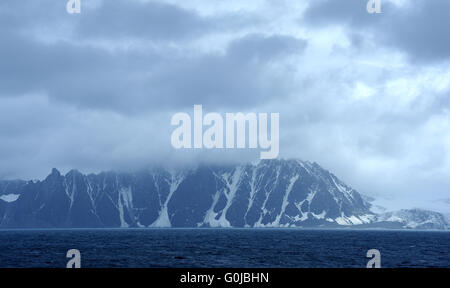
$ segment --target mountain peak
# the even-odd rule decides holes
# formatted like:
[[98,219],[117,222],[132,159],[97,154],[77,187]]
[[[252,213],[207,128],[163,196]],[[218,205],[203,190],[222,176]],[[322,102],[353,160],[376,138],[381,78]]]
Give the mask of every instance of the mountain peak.
[[67,177],[68,176],[72,177],[73,176],[78,176],[83,175],[79,170],[75,169],[71,169],[65,176]]
[[51,174],[49,175],[53,175],[60,176],[61,175],[59,171],[55,168],[52,168]]

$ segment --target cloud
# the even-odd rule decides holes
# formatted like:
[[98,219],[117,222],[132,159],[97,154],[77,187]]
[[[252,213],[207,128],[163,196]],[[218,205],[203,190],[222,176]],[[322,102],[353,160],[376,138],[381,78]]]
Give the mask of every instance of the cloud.
[[386,36],[386,43],[393,46],[408,52],[413,60],[424,61],[435,61],[448,60],[450,56],[450,33],[447,28],[450,26],[450,19],[442,11],[450,11],[450,2],[443,0],[437,0],[435,1],[413,1],[406,7],[398,7],[398,17],[393,16],[391,21],[386,21],[377,32],[383,38],[383,31],[387,31]]
[[277,35],[268,37],[261,35],[251,34],[238,39],[231,42],[224,55],[205,55],[172,61],[165,63],[157,70],[157,74],[148,78],[151,87],[155,90],[155,94],[168,102],[158,104],[165,106],[169,105],[173,107],[179,105],[186,107],[198,103],[204,104],[211,108],[234,108],[238,107],[245,109],[273,99],[275,94],[280,99],[285,98],[291,93],[290,89],[292,80],[288,70],[283,69],[278,75],[273,72],[271,60],[275,58],[279,61],[293,55],[302,54],[306,45],[306,41],[290,37]]
[[185,38],[196,37],[217,28],[214,19],[208,19],[199,15],[194,11],[190,11],[171,4],[159,2],[129,1],[109,0],[111,1],[105,1],[99,6],[80,15],[80,24],[77,32],[86,37],[115,38],[138,38],[149,39],[153,41],[162,40],[174,40],[178,41]]
[[416,0],[403,2],[389,1],[382,1],[382,14],[367,14],[366,9],[366,2],[358,0],[348,0],[342,1],[323,0],[311,2],[301,20],[316,28],[334,25],[345,25],[350,33],[354,33],[353,37],[357,37],[361,34],[369,34],[378,43],[405,52],[411,61],[435,62],[450,59],[450,41],[449,32],[446,27],[450,27],[450,20],[443,11],[450,11],[450,2],[445,0],[427,1]]
[[16,95],[38,91],[48,94],[51,99],[72,104],[78,107],[113,110],[122,113],[141,113],[166,108],[177,109],[199,103],[207,104],[212,107],[247,107],[256,102],[266,100],[276,93],[281,97],[289,93],[289,72],[282,72],[278,75],[271,74],[268,70],[273,59],[280,60],[292,54],[301,54],[306,46],[306,41],[286,36],[278,36],[249,35],[232,41],[224,55],[219,54],[179,55],[176,51],[173,58],[166,55],[171,53],[170,48],[163,54],[152,49],[144,52],[132,50],[109,52],[97,47],[87,46],[79,46],[64,41],[48,44],[31,40],[21,36],[9,36],[0,48],[0,52],[6,59],[0,69],[0,74],[5,84],[0,87],[0,95]]

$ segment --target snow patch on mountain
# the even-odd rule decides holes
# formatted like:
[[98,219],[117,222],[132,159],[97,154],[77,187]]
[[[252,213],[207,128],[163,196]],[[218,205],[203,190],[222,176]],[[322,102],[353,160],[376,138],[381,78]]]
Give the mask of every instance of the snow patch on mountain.
[[159,213],[159,215],[156,221],[149,226],[153,227],[157,227],[161,228],[166,227],[170,227],[172,226],[170,220],[170,218],[168,214],[168,204],[172,197],[174,193],[178,188],[178,187],[184,179],[185,178],[184,174],[171,173],[170,176],[171,174],[170,180],[166,180],[166,182],[170,185],[169,192],[169,193]]
[[20,195],[21,194],[7,194],[5,195],[0,195],[0,200],[2,200],[9,203],[14,202],[19,199]]
[[122,187],[119,191],[118,204],[119,214],[120,218],[121,228],[125,228],[130,227],[129,223],[127,223],[124,217],[125,210],[128,214],[133,208],[133,202],[131,190],[131,187]]

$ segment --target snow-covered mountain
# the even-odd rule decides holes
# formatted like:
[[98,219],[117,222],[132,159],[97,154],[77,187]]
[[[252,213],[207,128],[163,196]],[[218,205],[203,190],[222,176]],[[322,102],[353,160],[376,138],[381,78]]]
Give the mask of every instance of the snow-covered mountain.
[[335,176],[315,163],[296,160],[265,160],[255,164],[228,166],[200,166],[194,169],[175,171],[156,169],[130,173],[103,172],[105,173],[84,175],[74,169],[63,176],[55,168],[44,181],[0,181],[0,227],[26,227],[30,228],[53,227],[357,227],[420,228],[445,229],[449,226],[440,213],[419,210],[403,210],[395,213],[378,215],[370,210],[371,204],[356,191],[341,181]]
[[443,214],[436,212],[419,209],[416,208],[408,210],[404,209],[397,211],[380,214],[377,218],[377,224],[385,223],[390,225],[395,224],[400,226],[400,228],[415,229],[435,229],[446,230],[450,228],[448,220]]

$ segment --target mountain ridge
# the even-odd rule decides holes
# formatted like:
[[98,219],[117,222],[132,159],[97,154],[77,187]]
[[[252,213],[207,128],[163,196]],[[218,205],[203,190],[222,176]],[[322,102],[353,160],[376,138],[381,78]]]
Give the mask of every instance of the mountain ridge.
[[83,174],[74,168],[63,176],[55,167],[43,181],[0,181],[0,221],[0,228],[73,228],[162,227],[290,227],[305,228],[309,227],[338,228],[342,227],[365,228],[448,229],[448,222],[440,213],[422,210],[407,210],[389,214],[378,214],[371,211],[371,205],[365,197],[316,163],[298,160],[262,160],[256,163],[237,165],[199,165],[193,168],[170,171],[162,168],[157,168],[133,172],[103,172],[96,174]]

